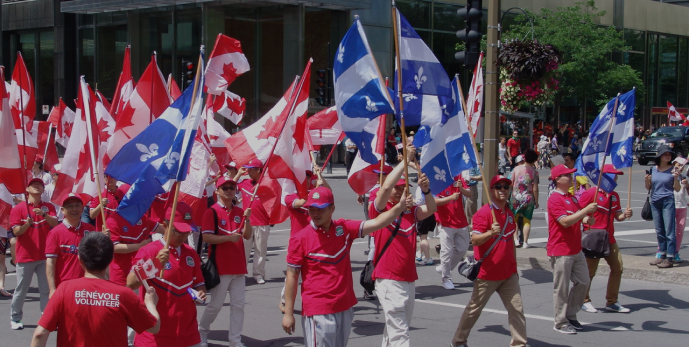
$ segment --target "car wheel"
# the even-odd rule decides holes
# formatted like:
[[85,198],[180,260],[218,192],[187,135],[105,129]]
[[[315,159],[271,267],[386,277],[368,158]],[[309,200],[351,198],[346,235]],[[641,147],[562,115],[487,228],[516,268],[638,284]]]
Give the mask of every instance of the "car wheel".
[[638,161],[639,165],[640,165],[644,166],[648,164],[648,160],[640,159],[638,159]]

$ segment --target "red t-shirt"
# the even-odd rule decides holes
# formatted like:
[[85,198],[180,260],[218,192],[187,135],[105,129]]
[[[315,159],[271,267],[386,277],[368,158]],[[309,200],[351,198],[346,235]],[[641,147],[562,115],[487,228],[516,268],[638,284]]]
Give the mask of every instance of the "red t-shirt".
[[299,199],[298,194],[290,194],[285,197],[285,201],[290,218],[290,238],[296,233],[301,230],[308,226],[310,222],[310,218],[308,214],[308,209],[303,206],[299,208],[294,208],[294,202]]
[[262,226],[269,225],[270,220],[268,214],[263,205],[259,197],[255,197],[253,204],[251,204],[251,199],[253,195],[255,186],[255,182],[249,178],[238,183],[238,188],[242,194],[242,205],[244,209],[251,207],[251,211],[250,222],[252,226]]
[[16,263],[22,263],[45,260],[45,253],[46,240],[51,227],[43,217],[33,212],[33,208],[39,208],[51,216],[55,217],[56,213],[54,205],[48,202],[42,202],[38,205],[29,203],[27,208],[27,202],[24,201],[13,207],[10,213],[10,222],[11,228],[22,226],[26,222],[28,214],[34,220],[33,225],[27,229],[25,233],[17,237],[16,248]]
[[150,220],[160,223],[164,221],[165,217],[165,212],[166,212],[165,208],[168,201],[169,193],[166,193],[161,194],[157,195],[151,205],[150,210]]
[[41,326],[50,331],[58,330],[57,337],[57,347],[83,347],[96,345],[106,347],[119,347],[127,345],[127,326],[140,333],[156,325],[157,320],[146,308],[144,304],[131,289],[114,284],[106,280],[91,278],[81,278],[63,282],[61,286],[55,291],[38,323]]
[[[604,229],[608,231],[610,244],[615,244],[616,242],[614,235],[614,215],[622,210],[618,193],[613,191],[610,195],[601,189],[600,188],[598,195],[598,201],[596,201],[598,208],[593,214],[595,221],[594,225],[589,228],[588,226],[584,226],[585,230],[592,229]],[[595,198],[596,187],[592,187],[585,191],[581,196],[579,202],[581,206],[586,206],[593,202],[594,196]]]
[[[103,199],[108,198],[108,203],[100,213],[105,213],[106,220],[116,211],[119,204],[120,199],[119,194],[111,193],[108,189],[104,189],[101,194]],[[97,232],[98,231],[102,231],[103,223],[103,219],[100,214],[94,219]],[[100,202],[99,197],[95,196],[89,203],[89,207],[92,209],[98,206]]]
[[[372,276],[373,280],[378,278],[409,282],[413,282],[418,279],[415,262],[416,242],[416,225],[418,221],[417,216],[418,207],[414,206],[410,211],[404,211],[399,230],[395,238],[381,258],[376,264]],[[391,224],[384,228],[376,231],[371,234],[374,238],[375,246],[375,253],[374,260],[378,259],[380,251],[391,236],[396,226],[397,218]],[[369,216],[372,220],[382,213],[394,207],[394,206],[389,200],[384,211],[377,211],[374,201],[370,206],[369,211]]]
[[[435,215],[437,223],[445,227],[453,228],[457,229],[467,227],[468,223],[466,216],[464,212],[464,208],[461,195],[459,200],[451,201],[441,206],[438,206]],[[437,195],[437,198],[442,198],[450,196],[455,193],[460,193],[459,187],[452,185]]]
[[[214,234],[215,227],[213,212],[214,209],[218,219],[218,235],[232,235],[237,234],[241,235],[243,231],[243,226],[241,223],[243,212],[241,208],[233,206],[229,209],[220,201],[205,211],[201,226],[202,234]],[[244,250],[243,237],[240,237],[239,241],[235,242],[224,242],[213,246],[217,246],[216,263],[219,275],[232,275],[247,274],[247,265]],[[209,256],[213,253],[209,246]]]
[[55,271],[55,285],[57,288],[62,281],[79,278],[84,276],[84,271],[79,262],[78,255],[78,246],[81,240],[88,232],[95,231],[95,228],[89,224],[80,222],[76,228],[68,225],[65,220],[50,231],[47,238],[46,245],[45,254],[47,258],[56,258]]
[[567,228],[561,225],[558,220],[564,217],[574,214],[580,210],[580,206],[576,198],[568,193],[563,193],[555,189],[548,200],[547,208],[549,236],[547,246],[547,256],[562,256],[578,254],[582,250],[581,243],[581,220]]
[[307,316],[331,314],[341,312],[349,309],[357,303],[353,288],[352,271],[350,257],[350,250],[354,240],[360,238],[364,222],[351,220],[340,219],[332,221],[329,230],[318,228],[311,224],[297,233],[290,239],[286,261],[289,267],[300,268],[302,279],[302,315]]
[[[515,247],[513,241],[514,233],[516,229],[516,225],[513,213],[506,207],[502,211],[495,205],[493,205],[497,221],[504,230],[504,234],[482,263],[478,276],[481,280],[497,281],[506,280],[517,272],[517,266],[515,254]],[[482,206],[472,218],[472,233],[484,233],[490,230],[493,222],[491,210],[491,206],[487,204]],[[498,237],[498,235],[492,237],[480,246],[474,246],[474,257],[478,260],[484,255]]]
[[[179,249],[170,249],[170,256],[169,261],[165,266],[164,274],[162,279],[157,277],[153,279],[147,280],[150,286],[156,289],[159,300],[157,306],[161,321],[161,327],[159,333],[154,335],[147,332],[137,333],[135,341],[137,347],[154,347],[158,346],[175,347],[187,347],[200,343],[200,336],[198,331],[197,312],[195,303],[192,297],[188,294],[187,289],[204,285],[204,280],[200,267],[200,261],[198,255],[190,246],[183,244]],[[142,259],[153,259],[164,246],[163,241],[159,240],[148,244],[140,249],[132,261],[132,265]],[[144,300],[145,290],[139,289],[140,300]]]
[[[158,223],[151,223],[145,214],[134,226],[123,218],[117,212],[113,212],[106,221],[106,225],[110,231],[111,239],[114,245],[120,244],[138,244],[149,238],[150,233],[149,226],[155,229]],[[126,279],[132,267],[132,260],[137,252],[131,252],[129,253],[114,253],[113,261],[110,266],[110,281],[117,284],[126,285]]]
[[518,139],[510,138],[507,142],[507,146],[511,157],[515,157],[518,156],[521,150],[520,139]]

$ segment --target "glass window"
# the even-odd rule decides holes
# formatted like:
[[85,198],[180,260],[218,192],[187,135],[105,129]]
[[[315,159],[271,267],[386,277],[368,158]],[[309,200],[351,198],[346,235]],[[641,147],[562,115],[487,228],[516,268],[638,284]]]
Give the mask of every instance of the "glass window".
[[658,43],[658,35],[654,34],[651,34],[647,37],[649,38],[648,49],[648,76],[646,85],[648,89],[649,102],[649,106],[658,106],[656,91],[657,93],[657,72],[658,70],[657,65]]
[[77,67],[79,76],[84,75],[87,81],[94,81],[95,61],[95,49],[94,32],[93,28],[87,28],[85,29],[79,29],[79,35],[80,39],[79,46],[79,63]]
[[634,30],[630,29],[624,29],[624,35],[625,45],[629,47],[633,51],[643,52],[645,45],[645,36],[643,31]]
[[[173,46],[174,34],[172,20],[173,11],[153,12],[149,12],[141,11],[140,22],[140,43],[141,47],[139,50],[141,66],[141,72],[143,72],[150,62],[152,52],[156,50],[158,66],[164,74],[173,71]],[[138,51],[135,47],[133,51]]]
[[664,104],[668,101],[676,105],[677,77],[677,65],[678,43],[678,37],[660,36],[659,47],[659,65],[658,70],[659,72],[658,79],[660,95],[659,104]]
[[[304,56],[308,59],[310,56],[313,60],[310,86],[311,84],[310,98],[318,98],[316,90],[318,88],[317,81],[318,78],[317,71],[323,69],[332,68],[330,60],[334,61],[334,55],[337,49],[337,43],[331,44],[330,50],[331,50],[329,59],[328,42],[330,41],[331,15],[331,10],[319,10],[317,11],[307,11],[305,19]],[[326,70],[326,82],[332,79],[332,72]],[[329,92],[330,99],[333,105],[334,99],[332,88]],[[328,89],[324,97],[328,96]]]
[[122,68],[124,56],[124,52],[127,44],[127,29],[126,25],[119,25],[117,26],[99,26],[97,29],[98,41],[97,45],[98,57],[98,64],[97,89],[107,98],[111,99],[115,92]]
[[[175,12],[176,32],[176,57],[177,63],[173,65],[173,70],[163,70],[164,73],[177,72],[182,60],[194,61],[195,63],[198,60],[202,34],[201,13],[200,7],[184,10],[179,10]],[[206,52],[207,57],[211,52]]]
[[689,76],[688,75],[687,60],[689,56],[688,51],[689,47],[689,43],[687,38],[681,38],[679,42],[678,76],[678,80],[677,87],[678,97],[677,102],[680,107],[685,107],[688,103],[689,99],[688,92],[688,88],[687,84]]
[[461,6],[452,4],[436,3],[434,5],[434,14],[433,31],[446,31],[455,32],[465,27],[464,22],[461,21],[457,15],[457,11]]
[[400,12],[405,17],[412,27],[419,28],[431,29],[431,22],[430,18],[431,14],[431,4],[430,2],[415,0],[403,0],[395,2]]
[[21,51],[22,57],[29,72],[30,76],[35,77],[36,50],[35,33],[26,33],[19,35],[19,51]]
[[[257,119],[257,96],[256,85],[257,68],[255,65],[256,61],[256,14],[254,9],[240,9],[233,8],[231,12],[228,6],[226,14],[228,17],[225,22],[225,30],[224,34],[241,41],[242,49],[250,65],[250,70],[237,78],[228,89],[246,100],[246,107],[245,114],[246,120],[241,123],[250,125],[253,119]],[[225,122],[225,126],[230,132],[234,132],[235,125],[230,122]]]
[[39,68],[40,74],[39,85],[37,86],[39,98],[36,103],[40,119],[47,119],[47,115],[43,115],[42,110],[42,105],[48,105],[50,107],[56,104],[55,100],[54,61],[54,45],[53,30],[40,32],[40,52],[39,56],[40,61]]
[[456,45],[458,41],[455,34],[443,33],[434,32],[433,37],[433,51],[440,63],[441,63],[451,79],[453,79],[456,73],[463,74],[464,72],[463,64],[455,59]]
[[284,39],[283,35],[284,27],[282,13],[277,12],[273,13],[268,13],[264,7],[261,11],[260,31],[261,35],[260,40],[261,44],[260,65],[258,68],[260,72],[260,83],[259,106],[258,113],[253,121],[270,110],[282,96],[284,92],[282,80],[283,78],[283,59],[288,59],[283,54],[283,43]]

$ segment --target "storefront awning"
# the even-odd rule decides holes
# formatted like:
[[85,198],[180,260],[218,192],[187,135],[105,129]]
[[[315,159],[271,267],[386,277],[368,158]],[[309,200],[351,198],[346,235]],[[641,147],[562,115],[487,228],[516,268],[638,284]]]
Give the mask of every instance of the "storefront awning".
[[315,7],[340,10],[363,9],[371,8],[371,0],[310,0],[308,1],[298,0],[192,0],[73,0],[61,2],[61,12],[69,13],[92,14],[107,12],[112,12],[180,5],[211,2],[218,5],[243,5],[249,7],[267,6],[276,5],[297,5],[302,3],[308,7]]

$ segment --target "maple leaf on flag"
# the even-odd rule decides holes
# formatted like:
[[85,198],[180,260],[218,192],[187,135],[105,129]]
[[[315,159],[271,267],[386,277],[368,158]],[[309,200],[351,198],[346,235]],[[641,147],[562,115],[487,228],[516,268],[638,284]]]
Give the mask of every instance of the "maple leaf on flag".
[[229,63],[224,65],[223,68],[223,77],[225,78],[226,82],[219,86],[222,88],[227,88],[238,76],[237,70],[234,66],[234,65],[233,61]]
[[[269,118],[264,125],[264,130],[258,134],[257,138],[259,139],[263,139],[276,138],[280,133],[280,129],[277,129],[277,124],[281,124],[283,123],[275,119],[275,121],[271,118]],[[280,116],[279,115],[278,119],[282,117]]]

